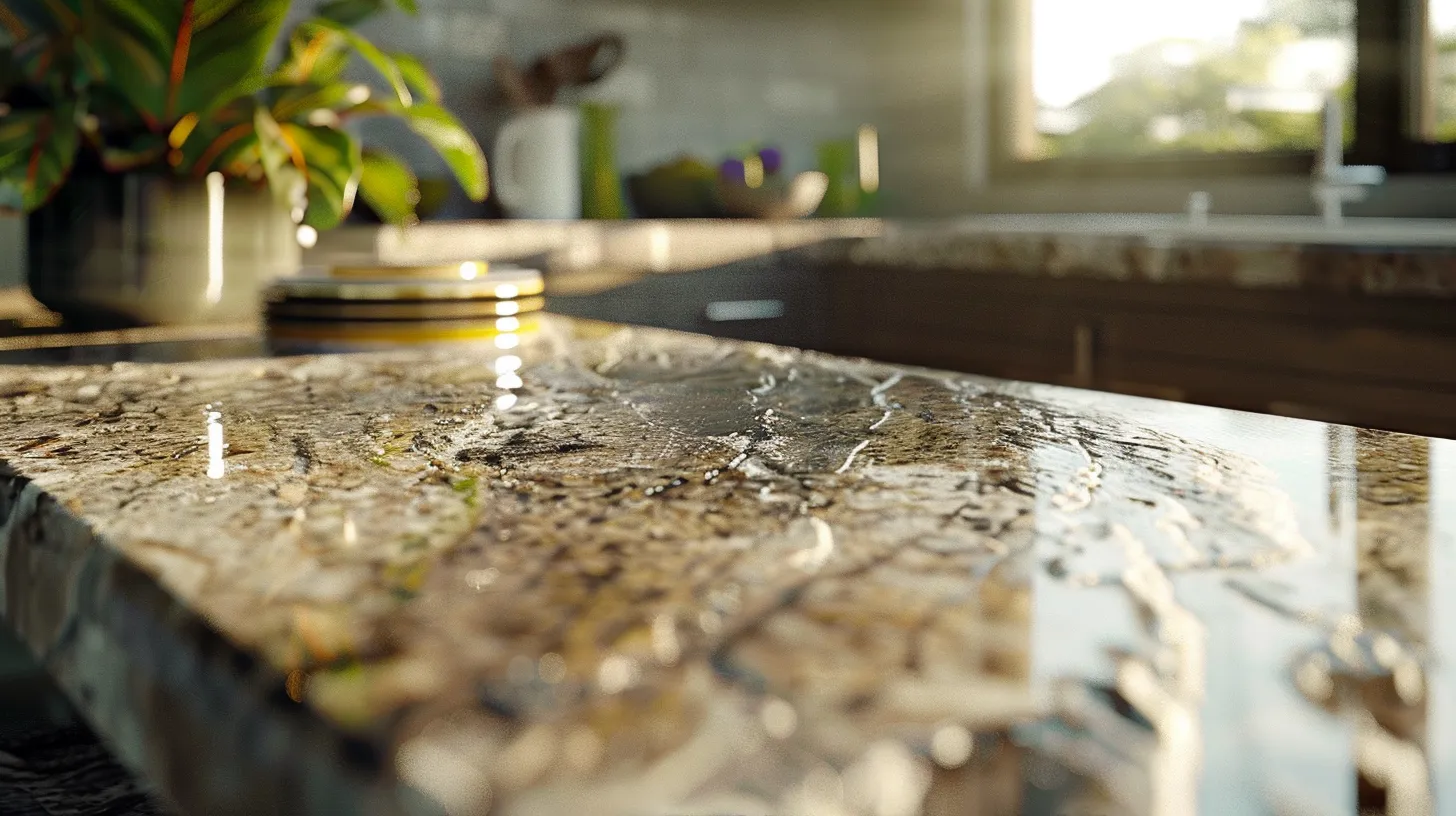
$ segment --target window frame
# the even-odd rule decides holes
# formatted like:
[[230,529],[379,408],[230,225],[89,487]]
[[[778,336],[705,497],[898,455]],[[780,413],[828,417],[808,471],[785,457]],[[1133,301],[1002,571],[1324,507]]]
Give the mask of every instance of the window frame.
[[[1456,172],[1456,142],[1429,141],[1421,136],[1434,112],[1426,74],[1429,54],[1425,53],[1428,0],[1359,0],[1371,4],[1372,16],[1377,10],[1384,16],[1371,23],[1380,27],[1372,36],[1371,43],[1377,46],[1384,40],[1392,43],[1393,54],[1379,67],[1387,73],[1379,82],[1371,81],[1371,94],[1388,93],[1393,103],[1382,113],[1387,119],[1371,122],[1369,127],[1374,143],[1371,155],[1380,155],[1390,173],[1447,175]],[[1385,40],[1375,39],[1375,34],[1382,34]]]
[[[1030,111],[1017,111],[1031,100],[1031,72],[1023,69],[1032,46],[1030,7],[1033,0],[992,0],[988,10],[990,32],[987,88],[990,138],[989,176],[992,182],[1018,182],[1066,179],[1176,179],[1236,176],[1311,175],[1316,161],[1315,151],[1286,151],[1161,154],[1145,157],[1024,159],[1017,143]],[[1424,32],[1426,0],[1355,0],[1354,141],[1345,151],[1346,163],[1380,165],[1393,174],[1456,173],[1456,143],[1431,143],[1415,138],[1422,109],[1420,98],[1425,60],[1417,59]]]

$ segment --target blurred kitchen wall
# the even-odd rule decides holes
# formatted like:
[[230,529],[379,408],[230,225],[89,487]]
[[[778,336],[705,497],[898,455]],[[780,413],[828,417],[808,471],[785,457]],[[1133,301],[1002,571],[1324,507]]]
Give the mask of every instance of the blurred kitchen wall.
[[[503,53],[526,65],[540,54],[610,30],[625,36],[628,56],[616,73],[585,93],[623,108],[618,136],[620,168],[629,174],[691,152],[711,161],[747,142],[770,142],[783,146],[789,171],[815,168],[815,146],[825,139],[852,138],[862,124],[874,125],[880,134],[881,213],[892,216],[939,215],[966,211],[968,185],[976,160],[974,99],[969,91],[976,53],[973,10],[982,0],[474,0],[419,0],[419,16],[387,15],[365,25],[365,33],[388,50],[408,50],[421,56],[442,79],[448,103],[487,146],[507,113],[492,93],[491,60]],[[445,176],[445,166],[394,122],[372,122],[363,127],[367,139],[411,156],[425,175]],[[23,221],[0,215],[0,285],[16,284],[23,278]],[[441,215],[472,218],[482,210],[457,196]],[[295,21],[315,5],[305,1],[293,4]],[[356,66],[362,80],[369,69]]]
[[[688,152],[714,162],[730,149],[759,141],[783,146],[788,170],[814,169],[818,142],[853,138],[860,125],[872,124],[881,131],[882,201],[885,214],[938,214],[964,202],[966,148],[965,0],[796,0],[790,4],[779,0],[420,0],[418,17],[391,15],[366,23],[365,33],[388,50],[408,50],[422,57],[441,78],[448,106],[464,119],[487,147],[507,112],[492,92],[491,61],[502,53],[525,65],[544,53],[607,31],[623,34],[628,44],[626,61],[601,84],[569,97],[611,101],[622,108],[618,137],[620,170],[635,173]],[[395,122],[368,122],[363,129],[368,140],[420,160],[427,174],[444,175],[444,167]],[[476,213],[458,197],[443,215],[463,218]]]
[[990,0],[903,0],[882,4],[877,18],[866,17],[868,50],[873,67],[870,115],[880,132],[883,214],[892,217],[961,215],[970,209],[972,189],[985,182],[990,125],[987,116],[986,79],[988,68],[985,21]]

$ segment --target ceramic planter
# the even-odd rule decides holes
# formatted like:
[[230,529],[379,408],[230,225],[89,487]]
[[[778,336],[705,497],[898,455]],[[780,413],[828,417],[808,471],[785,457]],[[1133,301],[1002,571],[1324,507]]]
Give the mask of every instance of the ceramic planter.
[[247,321],[259,318],[261,289],[274,279],[297,273],[301,256],[296,227],[287,208],[266,189],[224,179],[217,174],[199,181],[158,175],[97,175],[74,176],[47,205],[30,215],[28,231],[28,285],[35,298],[73,323],[153,325]]

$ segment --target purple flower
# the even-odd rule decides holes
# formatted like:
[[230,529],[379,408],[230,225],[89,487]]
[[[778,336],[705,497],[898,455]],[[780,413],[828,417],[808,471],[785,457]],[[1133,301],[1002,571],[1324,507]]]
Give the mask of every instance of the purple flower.
[[782,169],[783,161],[782,151],[774,147],[768,147],[761,150],[758,155],[763,165],[764,171],[766,175],[776,175]]
[[720,167],[720,174],[723,180],[729,183],[734,184],[742,185],[746,184],[746,170],[744,161],[737,159],[728,159],[723,162]]

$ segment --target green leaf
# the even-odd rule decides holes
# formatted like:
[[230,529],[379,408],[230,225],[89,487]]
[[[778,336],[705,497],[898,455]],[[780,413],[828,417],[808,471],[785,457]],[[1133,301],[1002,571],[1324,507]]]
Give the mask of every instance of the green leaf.
[[410,128],[427,142],[445,161],[469,197],[475,201],[485,200],[489,186],[486,159],[479,145],[464,126],[451,114],[442,107],[432,104],[420,104],[400,111]]
[[18,43],[31,36],[28,26],[5,4],[0,4],[0,44],[8,51]]
[[257,132],[256,111],[260,107],[254,99],[242,98],[221,106],[205,118],[200,119],[195,128],[180,146],[183,157],[178,170],[198,178],[214,170],[235,176],[247,175],[246,167],[234,167],[243,153],[251,150],[255,154],[242,164],[246,166],[256,166],[261,174],[261,156],[257,156]]
[[391,56],[410,88],[417,94],[428,102],[434,104],[441,104],[443,96],[442,90],[437,80],[429,69],[424,66],[417,58],[405,53],[393,53]]
[[347,41],[353,51],[370,63],[375,69],[389,84],[400,104],[407,106],[413,105],[413,97],[399,65],[388,55],[360,34],[336,23],[326,20],[317,20],[300,26],[306,31],[313,27],[332,32]]
[[270,107],[273,117],[280,121],[294,121],[301,124],[323,124],[307,121],[319,111],[338,111],[347,109],[368,99],[368,87],[343,83],[333,83],[321,86],[308,83],[279,89]]
[[115,173],[129,172],[162,161],[167,154],[168,146],[166,139],[160,134],[144,134],[131,140],[125,147],[117,146],[107,146],[101,149],[101,160],[106,170]]
[[299,24],[290,35],[287,54],[274,73],[273,82],[280,84],[309,84],[325,86],[339,81],[350,58],[356,55],[366,60],[388,83],[395,99],[403,106],[412,106],[416,92],[429,101],[438,103],[440,95],[438,83],[419,61],[407,55],[387,54],[361,35],[335,20],[315,19]]
[[76,74],[75,84],[79,87],[87,87],[106,81],[109,77],[110,71],[103,58],[93,43],[84,39],[76,39],[73,44],[72,57],[74,58]]
[[292,159],[301,172],[304,160],[300,152],[295,159],[291,143],[286,139],[281,126],[263,106],[258,106],[254,112],[254,126],[260,163],[270,186],[279,197],[292,200],[294,193],[292,179],[283,172]]
[[96,20],[89,30],[95,41],[97,56],[114,78],[113,83],[154,129],[167,129],[185,114],[210,110],[221,101],[235,98],[256,80],[288,9],[289,0],[94,0]]
[[432,104],[421,104],[406,108],[386,101],[371,99],[346,111],[347,115],[382,115],[400,118],[444,159],[458,181],[472,200],[481,201],[486,197],[489,187],[488,169],[484,153],[469,132],[455,117],[442,107]]
[[319,229],[336,227],[352,209],[362,165],[360,145],[351,135],[337,129],[282,123],[280,128],[297,162],[301,156],[307,185],[307,205],[303,223]]
[[362,153],[362,171],[359,181],[359,194],[372,210],[385,221],[392,224],[407,224],[416,221],[415,209],[420,199],[419,183],[417,177],[398,157],[377,149],[367,149]]
[[30,212],[43,205],[65,181],[73,165],[79,144],[80,134],[76,122],[78,106],[74,101],[64,103],[50,110],[12,113],[0,120],[0,206]]
[[369,17],[381,12],[385,6],[383,0],[330,0],[317,8],[317,16],[346,25],[356,25]]
[[[385,10],[386,0],[330,0],[320,5],[317,11],[317,16],[351,26],[355,25],[372,16]],[[418,10],[416,0],[394,0],[394,5],[411,15],[417,14]]]
[[58,99],[70,98],[104,72],[99,70],[93,51],[81,36],[84,22],[81,12],[82,0],[4,0],[0,5],[0,40],[8,45],[15,65],[32,86],[49,90],[51,96]]
[[332,29],[324,28],[310,22],[297,25],[290,35],[287,54],[274,73],[274,82],[285,84],[299,84],[309,82],[320,85],[334,82],[339,79],[350,58],[347,41]]
[[75,32],[81,24],[81,11],[80,0],[5,0],[0,6],[0,27],[4,28],[15,42],[23,42],[31,38]]

